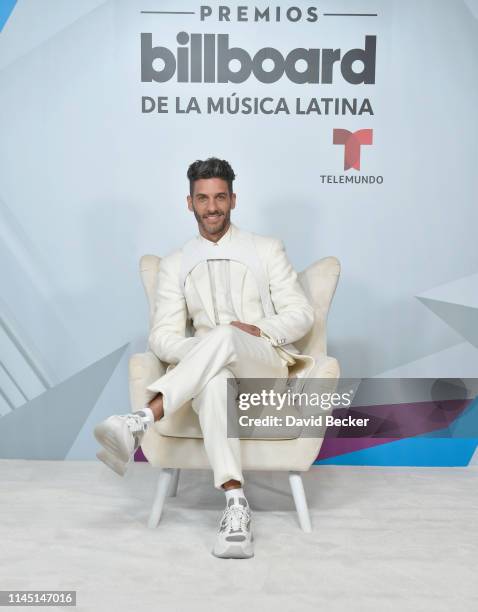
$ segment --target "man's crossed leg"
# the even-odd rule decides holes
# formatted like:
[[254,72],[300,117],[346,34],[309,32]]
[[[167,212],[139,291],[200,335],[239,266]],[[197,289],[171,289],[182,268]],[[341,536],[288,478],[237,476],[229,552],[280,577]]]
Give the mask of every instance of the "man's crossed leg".
[[242,488],[244,480],[241,468],[240,439],[227,437],[227,379],[232,377],[247,378],[286,378],[288,373],[287,366],[266,338],[255,336],[233,325],[220,325],[209,332],[190,350],[180,362],[147,388],[152,397],[142,410],[126,415],[113,415],[95,427],[95,437],[104,448],[96,455],[117,473],[124,474],[135,452],[140,445],[143,434],[156,421],[171,414],[189,400],[198,415],[207,455],[214,473],[214,486],[226,492],[226,508],[221,519],[213,554],[223,557],[249,557],[253,555],[250,510]]

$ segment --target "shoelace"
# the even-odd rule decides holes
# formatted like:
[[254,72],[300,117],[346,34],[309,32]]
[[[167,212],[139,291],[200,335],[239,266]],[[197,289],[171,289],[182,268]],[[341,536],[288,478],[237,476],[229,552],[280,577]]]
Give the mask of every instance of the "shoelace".
[[141,418],[139,415],[134,415],[128,414],[130,415],[125,415],[121,418],[124,418],[132,434],[137,433],[141,433],[145,431],[145,427]]
[[247,525],[249,518],[249,513],[245,506],[234,504],[226,508],[221,523],[229,531],[239,531],[247,532]]

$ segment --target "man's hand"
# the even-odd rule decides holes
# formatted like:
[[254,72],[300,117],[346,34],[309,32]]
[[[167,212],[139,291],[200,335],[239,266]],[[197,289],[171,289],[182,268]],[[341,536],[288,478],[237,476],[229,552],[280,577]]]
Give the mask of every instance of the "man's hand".
[[245,323],[238,321],[231,321],[230,324],[235,326],[241,329],[246,332],[251,334],[255,336],[260,336],[261,332],[260,328],[254,325]]

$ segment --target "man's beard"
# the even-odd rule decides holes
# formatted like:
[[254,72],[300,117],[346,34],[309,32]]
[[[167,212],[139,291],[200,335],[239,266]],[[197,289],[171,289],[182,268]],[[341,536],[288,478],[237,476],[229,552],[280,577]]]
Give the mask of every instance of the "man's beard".
[[[218,224],[214,227],[208,228],[205,223],[205,219],[198,213],[193,206],[193,211],[196,219],[198,223],[202,228],[206,232],[212,235],[214,235],[222,232],[227,225],[229,224],[230,220],[230,210],[227,211],[227,213],[222,213],[218,211],[217,215],[221,218],[222,216],[222,222],[218,222]],[[211,215],[212,218],[215,215]]]

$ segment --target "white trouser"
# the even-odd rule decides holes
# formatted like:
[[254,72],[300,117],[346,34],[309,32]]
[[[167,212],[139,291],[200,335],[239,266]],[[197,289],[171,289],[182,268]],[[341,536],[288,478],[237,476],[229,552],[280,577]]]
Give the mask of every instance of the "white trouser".
[[240,439],[227,437],[227,379],[232,377],[247,378],[287,378],[288,372],[287,362],[280,357],[270,342],[266,338],[255,336],[232,325],[226,324],[214,328],[200,339],[178,364],[157,380],[147,387],[148,391],[163,394],[163,409],[166,417],[192,399],[192,407],[198,415],[207,455],[214,473],[214,486],[219,489],[224,482],[233,479],[244,482],[241,466]]

